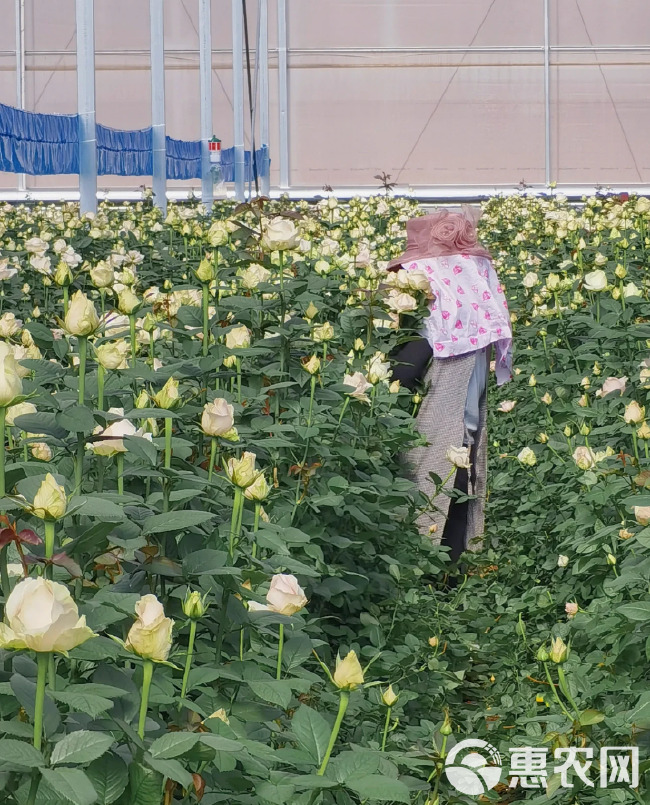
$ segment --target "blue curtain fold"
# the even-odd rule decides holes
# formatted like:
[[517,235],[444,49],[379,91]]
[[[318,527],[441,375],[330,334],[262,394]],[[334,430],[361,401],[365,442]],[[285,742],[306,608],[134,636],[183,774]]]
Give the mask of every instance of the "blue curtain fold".
[[[79,174],[78,116],[31,113],[0,103],[0,171],[38,175]],[[98,175],[151,176],[153,171],[152,142],[152,127],[139,130],[119,130],[96,124]],[[166,140],[167,158],[167,179],[201,179],[201,142],[178,140],[167,136]],[[222,149],[222,169],[224,181],[234,182],[234,148]],[[262,148],[256,151],[258,176],[263,176],[268,168],[268,149]],[[253,181],[251,151],[245,151],[245,182]]]

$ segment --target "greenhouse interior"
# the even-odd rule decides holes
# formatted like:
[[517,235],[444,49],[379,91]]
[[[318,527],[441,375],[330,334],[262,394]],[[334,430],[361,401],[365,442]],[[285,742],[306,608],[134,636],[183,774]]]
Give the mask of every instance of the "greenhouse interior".
[[641,0],[33,0],[0,0],[0,704],[0,805],[462,805],[523,802],[563,805],[650,805],[650,138],[650,4]]

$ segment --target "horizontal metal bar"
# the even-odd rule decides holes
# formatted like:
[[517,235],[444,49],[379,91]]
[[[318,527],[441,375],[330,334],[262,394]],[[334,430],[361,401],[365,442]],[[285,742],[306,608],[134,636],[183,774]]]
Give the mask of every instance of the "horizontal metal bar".
[[[391,54],[447,54],[544,52],[544,45],[518,46],[500,46],[475,46],[471,47],[457,46],[425,47],[349,47],[309,48],[291,47],[291,56],[328,55]],[[587,53],[614,52],[650,52],[650,45],[551,45],[549,49],[553,52],[583,52]],[[139,56],[149,59],[149,50],[139,49],[108,50],[96,50],[96,57],[103,56],[114,57]],[[25,57],[52,56],[57,57],[66,55],[75,56],[75,50],[26,50]],[[182,49],[166,48],[166,56],[191,56],[198,57],[198,49]],[[232,55],[232,49],[213,48],[210,52],[214,55]],[[15,57],[15,50],[0,50],[0,57]],[[279,48],[269,48],[268,52],[277,56]]]
[[[510,196],[520,194],[520,190],[512,185],[473,186],[469,185],[450,185],[415,189],[399,188],[395,195],[412,198],[422,204],[466,202],[478,202],[497,195]],[[74,190],[41,190],[29,189],[23,192],[15,190],[0,190],[0,201],[15,202],[43,201],[56,202],[79,201],[79,192]],[[291,190],[283,189],[275,189],[271,191],[271,198],[278,198],[282,195],[286,195],[295,200],[314,200],[326,196],[321,188],[295,188]],[[571,201],[579,201],[583,196],[595,195],[596,185],[558,185],[553,195],[563,194]],[[100,191],[97,199],[114,202],[140,200],[144,197],[141,190],[116,189],[111,191]],[[378,189],[374,187],[351,187],[338,189],[334,194],[340,201],[355,197],[367,197],[379,195]],[[625,185],[602,186],[599,190],[613,193],[632,192],[638,195],[650,196],[650,185],[629,183]],[[191,189],[168,190],[168,198],[178,201],[188,200],[191,196],[196,199],[199,194],[197,186]],[[549,195],[548,188],[542,184],[529,186],[525,192],[540,195]],[[229,197],[234,199],[234,191],[229,191]]]

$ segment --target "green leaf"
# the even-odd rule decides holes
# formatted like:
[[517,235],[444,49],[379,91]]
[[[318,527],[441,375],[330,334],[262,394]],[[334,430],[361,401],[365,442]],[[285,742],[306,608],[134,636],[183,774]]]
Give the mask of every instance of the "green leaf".
[[269,680],[247,680],[247,683],[254,694],[263,700],[280,706],[286,710],[291,702],[292,694],[291,684],[287,681],[283,680]]
[[156,771],[145,767],[140,764],[132,763],[129,767],[129,787],[127,792],[123,796],[120,801],[121,805],[155,805],[160,805],[161,799],[162,775]]
[[171,779],[188,789],[192,787],[193,781],[192,775],[184,768],[180,762],[174,759],[159,759],[149,756],[145,756],[146,763],[154,770]]
[[94,494],[93,496],[73,496],[69,502],[69,508],[80,507],[77,514],[95,518],[100,518],[107,522],[119,522],[125,520],[125,515],[123,509],[111,501]]
[[12,768],[17,767],[20,769],[26,767],[31,768],[45,766],[45,761],[41,753],[30,744],[25,742],[13,739],[2,739],[0,742],[0,769]]
[[177,757],[191,750],[198,741],[200,737],[198,733],[182,732],[172,732],[164,735],[154,741],[149,750],[151,756],[155,759],[165,759]]
[[54,413],[39,412],[38,413],[22,415],[16,418],[15,423],[17,427],[26,432],[42,434],[53,437],[60,440],[66,439],[68,435],[68,430],[60,426],[56,421]]
[[[219,752],[241,752],[245,745],[244,743],[214,734],[210,733],[200,733],[199,736],[201,743]],[[271,748],[262,744],[263,750]],[[250,747],[247,747],[252,754],[254,754]],[[275,754],[272,758],[275,759]]]
[[[20,704],[25,710],[33,721],[35,709],[36,683],[19,674],[14,674],[10,680],[10,686],[16,698]],[[55,704],[47,695],[44,701],[44,714],[43,723],[44,731],[47,736],[53,735],[57,730],[60,724],[60,716]]]
[[410,792],[406,785],[400,781],[383,775],[367,775],[356,779],[348,780],[347,786],[357,793],[362,800],[400,802],[409,804],[411,801]]
[[344,783],[353,778],[358,778],[375,774],[379,767],[380,758],[375,753],[368,751],[345,751],[338,754],[330,763],[328,767],[328,774],[333,773],[336,778],[340,783]]
[[583,726],[599,723],[605,719],[605,714],[601,712],[594,709],[587,709],[582,712],[580,716],[580,724]]
[[270,782],[262,782],[257,784],[255,790],[256,798],[266,803],[271,803],[271,805],[284,805],[293,801],[295,791],[295,787],[291,785],[284,785],[280,784],[276,785]]
[[183,570],[188,575],[199,575],[203,574],[218,575],[222,575],[239,574],[239,571],[228,564],[228,559],[226,551],[219,551],[212,549],[204,549],[188,554],[183,561]]
[[636,602],[622,605],[617,608],[617,611],[629,619],[635,621],[643,622],[649,620],[650,620],[650,601],[638,601]]
[[79,405],[73,405],[55,415],[55,424],[69,432],[90,434],[97,425],[91,412],[87,407]]
[[150,440],[136,436],[126,436],[123,441],[127,450],[132,456],[140,458],[152,466],[155,466],[157,462],[158,452],[157,448]]
[[95,760],[108,751],[114,740],[113,736],[108,734],[86,730],[80,730],[71,733],[56,744],[53,749],[51,759],[51,765],[57,765],[63,763],[72,763],[77,764],[88,763]]
[[[115,703],[110,699],[83,691],[84,685],[79,686],[74,686],[71,690],[65,691],[50,691],[50,695],[55,699],[65,704],[74,711],[87,713],[92,718],[96,718],[100,715],[109,711]],[[78,687],[82,689],[78,691]]]
[[97,805],[112,805],[124,791],[128,783],[128,769],[124,761],[116,755],[110,754],[94,761],[85,771],[97,794]]
[[212,513],[192,510],[186,510],[184,511],[175,511],[159,514],[146,518],[143,524],[143,534],[152,534],[173,531],[178,531],[205,523],[215,517]]
[[310,638],[304,635],[292,638],[285,643],[282,658],[283,664],[288,672],[299,667],[308,659],[311,657],[312,647],[312,642]]
[[67,802],[73,803],[73,805],[93,805],[97,800],[97,794],[90,780],[82,770],[70,768],[60,769],[42,769],[41,773],[46,783]]
[[291,722],[291,730],[297,739],[301,748],[308,752],[314,761],[318,764],[322,762],[327,748],[331,731],[331,727],[322,715],[305,704],[298,708]]

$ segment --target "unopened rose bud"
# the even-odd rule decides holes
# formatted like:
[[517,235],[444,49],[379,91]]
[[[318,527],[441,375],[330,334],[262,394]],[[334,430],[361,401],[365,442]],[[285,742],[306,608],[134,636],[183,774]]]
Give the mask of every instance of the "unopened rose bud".
[[591,432],[591,428],[585,423],[582,423],[579,431],[582,436],[588,436]]
[[434,648],[438,647],[439,643],[439,639],[437,636],[433,636],[428,639],[428,644],[433,648]]
[[319,357],[312,355],[309,360],[302,364],[302,368],[311,375],[316,375],[320,371],[321,365],[321,361]]
[[625,540],[629,539],[633,536],[634,536],[633,532],[630,531],[626,529],[621,529],[618,534],[620,539]]
[[549,441],[549,436],[545,433],[543,432],[539,434],[537,438],[540,443],[545,444]]
[[624,279],[627,275],[628,272],[624,266],[619,264],[616,268],[614,274],[615,272],[616,277],[620,279]]
[[541,662],[547,662],[549,659],[549,654],[547,650],[543,645],[538,650],[536,654],[536,659]]
[[305,312],[305,318],[309,320],[313,319],[318,313],[318,308],[311,301]]
[[615,566],[617,564],[617,560],[615,556],[613,554],[609,553],[607,555],[607,564],[611,566]]
[[534,374],[531,374],[530,378],[529,379],[528,384],[530,387],[534,387],[537,385],[537,381]]
[[565,605],[565,611],[568,617],[571,618],[575,617],[578,611],[578,604],[574,602],[567,602]]
[[563,431],[564,435],[568,438],[570,438],[571,437],[573,432],[572,429],[569,425],[566,425]]
[[193,620],[198,620],[204,615],[207,609],[206,600],[206,596],[201,594],[197,591],[192,591],[188,590],[183,605],[183,611],[186,616],[187,617]]
[[445,711],[444,721],[440,729],[440,733],[444,736],[452,735],[453,730],[449,716],[448,711]]
[[564,642],[561,637],[557,637],[552,640],[551,647],[549,654],[549,657],[551,661],[557,664],[562,664],[567,660],[569,653],[568,647]]
[[354,350],[357,351],[363,351],[365,348],[365,344],[364,342],[361,338],[357,338],[354,343]]
[[388,707],[392,707],[396,703],[398,699],[398,695],[394,691],[391,684],[382,694],[382,702]]

